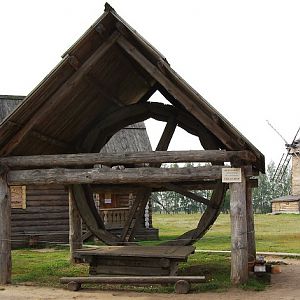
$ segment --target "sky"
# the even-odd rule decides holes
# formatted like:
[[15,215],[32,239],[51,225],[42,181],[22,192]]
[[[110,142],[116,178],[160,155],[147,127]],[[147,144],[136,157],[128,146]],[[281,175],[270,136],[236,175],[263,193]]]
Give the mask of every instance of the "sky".
[[[285,151],[284,142],[268,124],[267,119],[280,133],[290,143],[300,125],[300,41],[299,37],[300,25],[300,1],[254,0],[250,1],[238,0],[196,0],[153,0],[149,1],[133,0],[110,0],[110,5],[133,27],[165,56],[173,69],[178,73],[224,116],[265,155],[267,163],[272,160],[277,164]],[[0,95],[27,95],[50,71],[60,60],[61,55],[76,41],[103,12],[105,0],[10,0],[0,2],[0,35],[1,39],[0,52]],[[177,131],[170,146],[170,150],[179,150],[200,149],[198,140]],[[150,121],[146,124],[153,148],[163,127]],[[160,95],[154,95],[152,101],[161,101]]]

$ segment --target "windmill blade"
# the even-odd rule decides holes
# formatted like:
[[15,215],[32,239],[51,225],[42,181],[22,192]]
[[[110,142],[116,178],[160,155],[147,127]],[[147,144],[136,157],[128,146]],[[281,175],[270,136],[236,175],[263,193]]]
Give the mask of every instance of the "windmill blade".
[[281,165],[283,158],[285,154],[286,153],[283,153],[280,160],[274,173],[271,180],[273,181],[274,180],[276,176],[278,171],[279,171],[280,168],[281,170],[282,165]]
[[284,167],[283,171],[279,180],[279,182],[283,180],[282,179],[285,173],[290,161],[292,156],[290,155],[288,160],[285,166]]
[[278,173],[276,177],[275,182],[277,182],[280,180],[278,179],[282,177],[280,176],[285,172],[281,172],[285,169],[286,169],[286,164],[287,160],[289,163],[289,156],[290,154],[288,150],[281,166],[278,171]]
[[267,119],[266,121],[271,128],[278,134],[285,143],[286,144],[288,144],[287,141],[280,133]]

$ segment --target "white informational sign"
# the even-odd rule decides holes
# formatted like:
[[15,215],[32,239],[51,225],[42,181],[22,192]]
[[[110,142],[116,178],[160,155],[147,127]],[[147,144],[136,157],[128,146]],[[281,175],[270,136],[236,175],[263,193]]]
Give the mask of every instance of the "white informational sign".
[[106,204],[111,204],[112,202],[112,197],[111,193],[105,193],[104,202]]
[[111,204],[112,202],[113,201],[109,198],[105,198],[104,203],[107,204]]
[[225,183],[229,183],[242,182],[241,169],[242,168],[222,168],[222,182]]

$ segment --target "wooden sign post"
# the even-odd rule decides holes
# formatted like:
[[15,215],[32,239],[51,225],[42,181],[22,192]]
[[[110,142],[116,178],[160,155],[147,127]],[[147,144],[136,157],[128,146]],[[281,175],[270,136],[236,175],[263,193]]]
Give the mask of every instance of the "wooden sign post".
[[229,182],[230,194],[230,206],[231,228],[231,282],[235,285],[239,284],[244,283],[248,280],[248,255],[247,232],[246,202],[246,180],[243,168],[233,168],[227,171],[228,177],[224,176],[224,170],[223,173],[223,181]]

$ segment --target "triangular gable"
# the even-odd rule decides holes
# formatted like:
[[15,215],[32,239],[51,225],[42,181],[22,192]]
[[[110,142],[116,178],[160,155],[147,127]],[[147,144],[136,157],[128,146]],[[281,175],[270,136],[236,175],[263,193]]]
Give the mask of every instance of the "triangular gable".
[[[65,153],[84,152],[79,143],[83,138],[98,121],[119,108],[147,101],[155,91],[159,90],[176,108],[190,115],[192,121],[205,128],[204,136],[201,141],[206,149],[212,148],[232,150],[250,150],[257,158],[256,166],[259,170],[264,171],[264,156],[239,131],[192,88],[172,69],[165,58],[122,19],[110,6],[106,5],[104,13],[74,45],[68,49],[59,65],[30,93],[14,113],[0,125],[0,155],[23,155]],[[41,136],[39,140],[33,140],[31,133]]]

